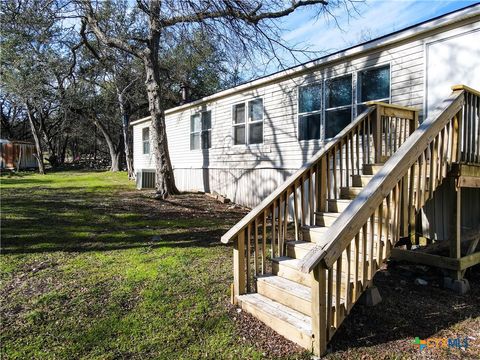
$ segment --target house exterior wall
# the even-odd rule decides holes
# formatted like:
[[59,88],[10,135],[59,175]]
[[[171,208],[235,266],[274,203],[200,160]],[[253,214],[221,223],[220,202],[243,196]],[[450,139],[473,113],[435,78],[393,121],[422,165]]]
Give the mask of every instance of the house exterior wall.
[[[390,103],[421,108],[421,119],[425,101],[426,81],[426,46],[429,42],[462,34],[480,30],[479,16],[477,16],[409,39],[361,53],[355,56],[344,57],[301,73],[297,72],[288,77],[209,101],[167,112],[166,123],[170,154],[175,173],[176,186],[181,190],[215,191],[242,205],[253,207],[276,188],[292,173],[312,157],[325,143],[321,140],[298,140],[298,86],[316,83],[324,84],[328,79],[348,74],[352,74],[353,104],[357,103],[357,72],[373,67],[390,65]],[[262,98],[264,110],[263,144],[234,145],[232,134],[232,106],[237,103],[250,100],[258,97]],[[202,150],[190,150],[190,116],[198,112],[211,110],[212,128],[211,132],[212,144],[210,149]],[[154,162],[151,155],[142,155],[142,129],[149,126],[149,120],[134,125],[134,165],[136,170],[154,168]]]

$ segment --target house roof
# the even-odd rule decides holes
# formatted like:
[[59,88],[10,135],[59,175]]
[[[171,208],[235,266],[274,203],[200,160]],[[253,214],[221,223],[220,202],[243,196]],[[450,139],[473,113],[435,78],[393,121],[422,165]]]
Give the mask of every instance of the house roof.
[[[414,37],[433,30],[471,18],[480,16],[480,3],[478,3],[453,11],[399,30],[368,41],[324,56],[268,75],[263,76],[239,85],[213,94],[191,102],[166,110],[166,115],[172,114],[193,107],[244,91],[248,90],[274,82],[279,81],[293,77],[327,64],[341,59],[360,55],[364,53]],[[150,116],[130,122],[134,125],[150,120]]]

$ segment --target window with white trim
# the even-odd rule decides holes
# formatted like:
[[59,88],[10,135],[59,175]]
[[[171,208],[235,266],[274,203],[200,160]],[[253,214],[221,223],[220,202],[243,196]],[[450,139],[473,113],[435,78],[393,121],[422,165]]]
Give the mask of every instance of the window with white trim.
[[384,66],[368,69],[358,72],[357,79],[357,114],[359,114],[366,109],[365,103],[369,101],[380,101],[390,103],[390,65]]
[[232,113],[233,139],[234,145],[251,144],[256,144],[263,143],[263,122],[264,118],[263,99],[258,98],[249,101],[245,103],[241,103],[233,105]]
[[322,89],[321,84],[314,84],[303,86],[298,88],[298,112],[299,134],[299,140],[320,139],[321,133],[321,105]]
[[190,150],[209,149],[211,146],[211,111],[204,111],[195,114],[191,116],[190,139]]
[[143,154],[150,154],[150,140],[149,131],[149,127],[146,127],[142,129],[142,138]]
[[352,75],[337,77],[339,78],[330,79],[325,82],[325,139],[329,139],[334,137],[350,123],[352,119]]

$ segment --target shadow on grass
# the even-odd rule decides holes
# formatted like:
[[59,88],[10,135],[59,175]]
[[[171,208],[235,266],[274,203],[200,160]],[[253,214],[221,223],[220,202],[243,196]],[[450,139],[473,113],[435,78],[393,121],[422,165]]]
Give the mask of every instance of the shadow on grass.
[[2,250],[3,254],[19,254],[48,253],[60,251],[65,252],[91,252],[136,249],[176,248],[199,247],[207,247],[226,246],[220,242],[220,238],[224,231],[222,230],[212,230],[210,231],[196,231],[155,235],[146,236],[133,233],[124,235],[120,238],[105,237],[101,239],[90,238],[88,239],[83,239],[67,234],[60,238],[37,238],[29,239],[28,244],[25,244],[25,240],[9,240],[4,242]]
[[194,247],[208,247],[221,245],[219,240],[230,224],[234,223],[243,214],[227,211],[223,207],[220,212],[209,211],[214,202],[198,194],[184,194],[167,201],[158,201],[146,198],[144,193],[133,191],[121,194],[107,186],[48,188],[37,188],[32,182],[30,187],[10,189],[3,195],[2,210],[2,250],[4,254],[44,253],[61,251],[70,252],[84,252],[167,247],[173,248]]

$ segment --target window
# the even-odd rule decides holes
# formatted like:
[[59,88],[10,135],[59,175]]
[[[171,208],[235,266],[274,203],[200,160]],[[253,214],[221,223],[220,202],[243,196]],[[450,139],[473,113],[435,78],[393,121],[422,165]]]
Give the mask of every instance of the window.
[[366,109],[365,103],[369,101],[378,101],[389,102],[390,98],[390,67],[388,64],[387,66],[379,67],[362,71],[358,73],[357,86],[357,104],[358,102],[357,111],[359,113]]
[[142,129],[142,138],[143,150],[143,154],[150,154],[150,144],[149,129],[150,128],[146,127]]
[[299,140],[320,139],[321,109],[321,85],[317,84],[312,85],[309,85],[300,87],[298,91],[299,133]]
[[248,104],[249,110],[249,114],[248,119],[249,123],[249,127],[248,131],[249,137],[248,144],[257,144],[263,142],[263,99],[256,99],[248,102],[249,106]]
[[211,111],[203,111],[205,112],[198,113],[191,116],[190,144],[190,150],[196,150],[201,148],[203,149],[207,149],[211,147]]
[[232,113],[233,119],[233,139],[235,145],[250,144],[258,144],[263,142],[263,119],[264,115],[263,106],[263,99],[254,99],[246,103],[234,104]]
[[352,118],[352,76],[349,75],[338,78],[327,80],[325,85],[325,138],[329,139],[334,137],[350,123]]
[[237,145],[241,144],[245,144],[245,133],[246,135],[245,126],[245,103],[234,105],[233,110],[233,130],[234,144]]

